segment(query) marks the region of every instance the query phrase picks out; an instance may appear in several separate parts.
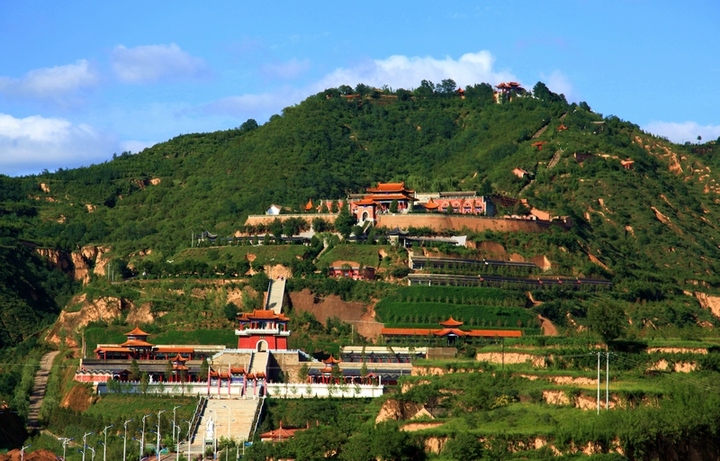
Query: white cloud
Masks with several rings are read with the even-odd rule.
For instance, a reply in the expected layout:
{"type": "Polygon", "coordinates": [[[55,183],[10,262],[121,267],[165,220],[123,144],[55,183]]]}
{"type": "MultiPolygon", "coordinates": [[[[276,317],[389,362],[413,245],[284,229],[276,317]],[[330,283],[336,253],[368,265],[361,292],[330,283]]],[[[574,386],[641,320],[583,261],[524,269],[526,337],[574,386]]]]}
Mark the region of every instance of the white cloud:
{"type": "Polygon", "coordinates": [[[495,59],[489,51],[484,50],[476,53],[466,53],[456,60],[449,57],[438,59],[431,57],[410,57],[395,55],[383,60],[374,60],[362,63],[352,68],[342,69],[337,69],[314,85],[315,91],[320,91],[327,88],[335,87],[345,84],[354,86],[358,83],[379,87],[386,85],[392,88],[417,88],[422,80],[429,80],[439,84],[442,79],[452,79],[460,86],[485,82],[495,85],[503,81],[518,80],[512,73],[505,71],[498,71],[493,68],[495,59]]]}
{"type": "Polygon", "coordinates": [[[120,142],[120,147],[123,152],[139,153],[145,149],[151,147],[157,143],[153,142],[150,142],[135,140],[128,140],[120,142]]]}
{"type": "Polygon", "coordinates": [[[11,97],[25,97],[41,99],[51,99],[60,102],[64,101],[67,96],[74,93],[83,88],[94,86],[98,80],[98,76],[96,72],[85,59],[67,65],[31,70],[21,78],[0,77],[0,92],[11,97]]]}
{"type": "Polygon", "coordinates": [[[127,83],[150,83],[164,79],[175,80],[187,78],[195,78],[201,75],[205,68],[204,60],[192,56],[175,44],[167,45],[149,45],[130,48],[120,45],[113,50],[111,58],[113,70],[120,81],[127,83]]]}
{"type": "MultiPolygon", "coordinates": [[[[353,86],[360,83],[378,87],[385,85],[395,89],[402,88],[410,89],[418,87],[423,79],[439,83],[445,79],[452,79],[460,86],[485,82],[495,85],[503,81],[514,81],[518,80],[511,72],[494,70],[494,58],[488,50],[475,53],[467,53],[456,60],[449,57],[438,59],[430,57],[410,57],[395,55],[382,60],[372,60],[358,63],[355,67],[337,69],[329,74],[301,89],[282,88],[269,93],[232,96],[217,100],[188,112],[198,112],[206,114],[228,115],[240,118],[254,118],[261,122],[274,113],[278,113],[285,107],[298,103],[311,94],[345,84],[353,86]]],[[[291,61],[285,70],[289,72],[303,68],[304,63],[291,61]]]]}
{"type": "Polygon", "coordinates": [[[541,74],[541,78],[548,81],[545,82],[547,86],[553,93],[565,95],[566,99],[571,102],[577,101],[577,97],[573,86],[569,79],[565,74],[558,70],[556,70],[548,76],[541,74]]]}
{"type": "Polygon", "coordinates": [[[0,112],[0,173],[8,175],[17,175],[37,173],[44,169],[53,170],[59,168],[76,167],[106,160],[115,144],[109,136],[102,134],[87,124],[74,124],[67,120],[59,118],[48,118],[40,116],[31,116],[23,118],[17,118],[0,112]]]}
{"type": "Polygon", "coordinates": [[[701,136],[703,141],[714,140],[720,138],[720,125],[707,125],[703,126],[693,121],[687,121],[682,123],[672,122],[652,121],[641,128],[646,131],[656,135],[665,137],[674,143],[697,142],[697,137],[701,136]]]}

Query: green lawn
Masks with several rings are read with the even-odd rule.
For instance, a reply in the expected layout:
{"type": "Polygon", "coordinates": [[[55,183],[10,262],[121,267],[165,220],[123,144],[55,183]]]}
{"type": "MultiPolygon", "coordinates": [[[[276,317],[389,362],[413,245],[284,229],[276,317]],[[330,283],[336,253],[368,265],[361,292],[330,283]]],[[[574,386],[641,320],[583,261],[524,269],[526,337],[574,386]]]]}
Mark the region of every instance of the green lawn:
{"type": "Polygon", "coordinates": [[[395,248],[390,245],[373,245],[348,244],[344,245],[337,245],[321,255],[317,264],[320,267],[329,265],[338,260],[347,261],[352,261],[357,262],[363,266],[379,267],[381,263],[380,251],[383,250],[392,257],[396,253],[395,248]]]}

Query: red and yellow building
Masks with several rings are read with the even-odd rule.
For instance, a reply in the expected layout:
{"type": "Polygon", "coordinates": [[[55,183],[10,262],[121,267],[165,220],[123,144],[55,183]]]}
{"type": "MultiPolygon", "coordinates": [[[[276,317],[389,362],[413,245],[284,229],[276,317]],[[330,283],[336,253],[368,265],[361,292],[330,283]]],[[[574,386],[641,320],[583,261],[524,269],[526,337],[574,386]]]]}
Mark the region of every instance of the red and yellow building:
{"type": "Polygon", "coordinates": [[[288,326],[289,318],[282,313],[278,314],[271,310],[255,310],[251,313],[244,313],[238,318],[239,326],[236,332],[238,339],[238,349],[251,349],[259,351],[276,350],[287,350],[290,333],[288,326]]]}
{"type": "Polygon", "coordinates": [[[361,223],[370,221],[375,222],[379,213],[389,213],[393,202],[397,203],[397,212],[403,212],[412,208],[413,204],[416,200],[415,191],[406,188],[404,182],[399,183],[381,183],[376,187],[372,188],[368,188],[366,194],[356,195],[352,195],[349,200],[351,213],[355,215],[356,219],[361,223]]]}

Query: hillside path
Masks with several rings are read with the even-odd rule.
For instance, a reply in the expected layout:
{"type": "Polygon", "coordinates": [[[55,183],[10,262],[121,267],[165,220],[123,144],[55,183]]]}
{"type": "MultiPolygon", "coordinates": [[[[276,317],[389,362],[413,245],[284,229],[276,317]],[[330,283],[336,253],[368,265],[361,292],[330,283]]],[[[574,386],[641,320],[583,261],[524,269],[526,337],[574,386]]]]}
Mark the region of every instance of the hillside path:
{"type": "Polygon", "coordinates": [[[30,396],[29,415],[28,413],[27,427],[30,432],[39,428],[39,416],[42,403],[46,390],[48,378],[53,362],[59,351],[53,351],[43,355],[40,364],[40,368],[35,374],[33,390],[30,396]]]}
{"type": "Polygon", "coordinates": [[[544,336],[558,336],[558,332],[557,329],[552,322],[548,319],[538,314],[538,318],[541,322],[541,327],[544,336]]]}

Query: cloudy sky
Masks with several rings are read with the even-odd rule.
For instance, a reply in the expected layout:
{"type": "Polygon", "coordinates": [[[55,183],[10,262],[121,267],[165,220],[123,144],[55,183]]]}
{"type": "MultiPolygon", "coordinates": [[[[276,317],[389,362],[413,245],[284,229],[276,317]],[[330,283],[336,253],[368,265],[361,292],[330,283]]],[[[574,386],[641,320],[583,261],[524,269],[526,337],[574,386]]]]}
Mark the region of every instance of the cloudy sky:
{"type": "Polygon", "coordinates": [[[211,131],[236,127],[252,117],[262,124],[272,115],[327,87],[362,84],[412,89],[425,79],[437,82],[450,77],[460,85],[517,80],[530,89],[539,80],[572,101],[586,101],[598,113],[617,116],[677,142],[720,138],[720,60],[720,3],[715,0],[577,0],[515,1],[511,0],[331,2],[327,1],[211,2],[127,0],[123,2],[1,0],[0,5],[0,174],[18,175],[98,163],[124,151],[135,152],[183,133],[211,131]]]}

